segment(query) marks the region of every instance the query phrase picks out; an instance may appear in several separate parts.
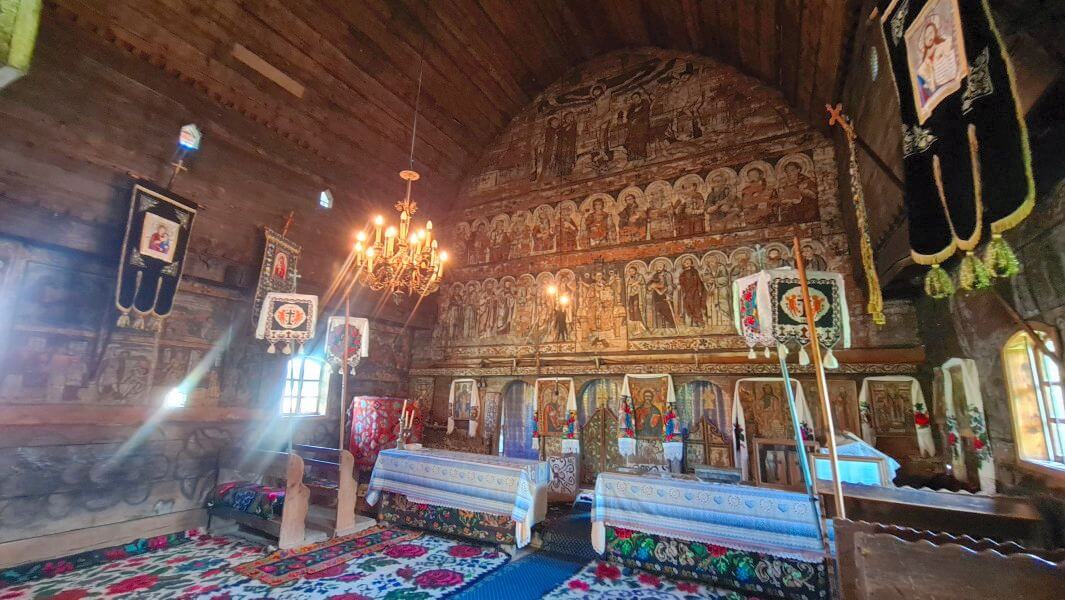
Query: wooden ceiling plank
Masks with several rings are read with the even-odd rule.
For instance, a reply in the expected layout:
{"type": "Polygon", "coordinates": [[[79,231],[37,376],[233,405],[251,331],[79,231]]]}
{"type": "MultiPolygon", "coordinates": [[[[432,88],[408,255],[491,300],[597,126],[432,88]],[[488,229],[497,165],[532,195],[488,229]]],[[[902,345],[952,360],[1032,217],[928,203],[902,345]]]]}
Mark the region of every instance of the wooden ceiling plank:
{"type": "Polygon", "coordinates": [[[738,17],[738,4],[747,0],[721,0],[718,9],[719,29],[722,39],[720,59],[724,62],[735,66],[743,70],[742,63],[740,59],[740,29],[738,17]]]}
{"type": "MultiPolygon", "coordinates": [[[[407,128],[397,121],[384,118],[368,101],[322,67],[321,63],[302,51],[314,52],[315,44],[294,45],[300,40],[289,40],[281,31],[292,31],[292,26],[275,28],[270,25],[278,23],[277,15],[270,12],[265,3],[255,3],[261,12],[249,13],[233,2],[218,1],[211,4],[213,11],[209,16],[213,21],[227,25],[232,34],[220,42],[224,47],[232,39],[239,39],[250,45],[250,49],[269,63],[292,75],[309,87],[304,97],[297,105],[313,105],[319,122],[348,141],[349,145],[359,152],[378,155],[384,164],[400,163],[407,154],[408,145],[404,141],[407,128]]],[[[438,149],[430,142],[425,162],[445,169],[449,154],[458,146],[450,146],[445,150],[438,149]]]]}
{"type": "Polygon", "coordinates": [[[558,42],[565,47],[568,57],[579,56],[581,62],[588,60],[599,54],[602,44],[596,39],[591,39],[598,36],[587,34],[596,32],[583,32],[579,34],[574,34],[572,13],[566,0],[537,0],[537,6],[558,42]]]}
{"type": "Polygon", "coordinates": [[[476,0],[436,0],[435,5],[440,16],[457,35],[460,31],[469,36],[488,49],[487,56],[500,67],[501,77],[508,77],[530,100],[543,89],[541,85],[535,83],[536,76],[531,68],[507,42],[502,32],[484,13],[476,0]],[[469,23],[477,23],[480,25],[470,30],[469,23]]]}
{"type": "Polygon", "coordinates": [[[579,55],[580,51],[569,39],[565,40],[555,35],[542,10],[531,2],[510,2],[508,5],[519,21],[524,23],[530,33],[537,35],[536,49],[543,52],[544,62],[550,68],[542,73],[542,77],[550,80],[547,85],[553,83],[559,78],[575,63],[574,58],[579,55]]]}
{"type": "Polygon", "coordinates": [[[621,38],[615,27],[604,18],[602,9],[598,5],[599,0],[583,0],[579,3],[565,0],[555,0],[562,4],[562,13],[569,29],[569,34],[574,37],[594,37],[598,49],[595,55],[606,53],[623,46],[621,38]],[[579,6],[579,10],[574,9],[579,6]]]}
{"type": "Polygon", "coordinates": [[[759,36],[760,40],[759,55],[759,70],[761,79],[766,83],[778,89],[780,84],[778,68],[779,60],[779,52],[777,28],[777,13],[779,0],[759,0],[759,36]]]}
{"type": "Polygon", "coordinates": [[[651,45],[662,48],[675,48],[688,52],[694,52],[694,45],[690,34],[685,25],[683,16],[681,12],[683,6],[678,2],[660,2],[656,0],[641,0],[639,6],[639,13],[647,31],[649,39],[651,45]]]}
{"type": "MultiPolygon", "coordinates": [[[[530,73],[537,85],[537,90],[541,91],[556,80],[558,76],[551,73],[561,74],[561,70],[554,65],[552,60],[542,54],[539,50],[539,44],[527,24],[516,18],[510,9],[512,5],[505,0],[478,0],[475,4],[482,15],[481,19],[494,25],[509,48],[524,64],[528,65],[530,73]]],[[[472,22],[477,22],[478,17],[474,14],[472,22]]]]}
{"type": "Polygon", "coordinates": [[[702,25],[702,19],[700,13],[700,8],[696,0],[681,0],[681,11],[685,29],[692,51],[696,53],[705,53],[707,45],[704,36],[702,25]]]}
{"type": "Polygon", "coordinates": [[[802,0],[782,0],[779,4],[779,14],[778,18],[779,32],[779,87],[790,104],[794,106],[796,99],[798,78],[797,73],[799,66],[801,47],[802,15],[802,0]]]}
{"type": "Polygon", "coordinates": [[[739,64],[745,73],[761,77],[761,72],[759,58],[759,47],[764,43],[761,37],[759,14],[760,9],[758,0],[746,0],[738,7],[737,16],[738,32],[739,64]]]}
{"type": "MultiPolygon", "coordinates": [[[[480,71],[480,76],[496,88],[504,113],[513,114],[530,101],[530,97],[516,82],[507,67],[500,61],[498,56],[478,33],[456,25],[454,15],[446,9],[442,10],[443,3],[433,3],[434,13],[425,26],[441,48],[445,50],[455,62],[464,63],[463,73],[480,71]]],[[[405,0],[410,3],[416,0],[405,0]]]]}
{"type": "Polygon", "coordinates": [[[703,48],[702,53],[722,62],[726,62],[723,45],[721,18],[721,0],[698,0],[698,8],[703,36],[703,48]]]}
{"type": "Polygon", "coordinates": [[[350,37],[355,37],[359,52],[349,54],[369,74],[398,96],[408,98],[411,105],[414,100],[419,69],[424,69],[421,103],[427,110],[436,109],[440,117],[457,124],[477,139],[487,131],[501,128],[507,120],[500,111],[483,97],[470,93],[468,77],[455,77],[455,68],[446,58],[435,52],[422,52],[426,39],[419,31],[409,31],[410,20],[405,13],[398,12],[399,6],[365,2],[349,2],[345,0],[319,0],[316,4],[344,22],[350,37]]]}
{"type": "Polygon", "coordinates": [[[802,26],[797,87],[793,106],[798,114],[803,114],[808,110],[817,74],[816,60],[818,47],[821,37],[821,25],[825,18],[825,0],[803,0],[802,17],[802,26]]]}
{"type": "MultiPolygon", "coordinates": [[[[320,65],[338,79],[345,82],[350,89],[364,97],[406,132],[413,110],[409,100],[394,93],[353,62],[351,55],[357,52],[351,48],[346,27],[337,20],[322,19],[321,14],[301,3],[295,2],[274,3],[268,2],[263,7],[275,7],[294,16],[295,20],[289,23],[285,34],[305,45],[313,46],[320,65]]],[[[422,114],[426,117],[422,133],[443,152],[454,152],[457,147],[463,153],[475,153],[479,146],[468,139],[462,126],[449,120],[435,106],[422,107],[422,114]]]]}
{"type": "Polygon", "coordinates": [[[600,0],[600,7],[619,33],[624,47],[642,47],[651,45],[651,40],[647,28],[641,16],[639,0],[600,0]]]}
{"type": "Polygon", "coordinates": [[[830,25],[823,34],[818,69],[819,73],[809,110],[811,122],[826,128],[825,121],[824,105],[838,102],[837,94],[841,88],[844,65],[844,53],[857,25],[858,9],[856,0],[841,0],[834,9],[830,25]]]}
{"type": "MultiPolygon", "coordinates": [[[[339,156],[357,156],[368,171],[375,173],[395,168],[404,164],[407,153],[405,145],[369,129],[359,119],[340,119],[334,110],[312,93],[308,93],[303,100],[295,101],[299,106],[298,111],[290,108],[294,100],[281,91],[268,84],[264,86],[249,80],[249,84],[260,90],[265,87],[271,92],[272,100],[278,108],[278,119],[282,120],[291,116],[300,118],[299,122],[294,120],[294,126],[304,132],[307,137],[314,137],[329,145],[323,151],[339,156]]],[[[161,22],[174,23],[180,15],[151,12],[146,12],[144,16],[161,22]]],[[[254,37],[258,24],[254,19],[244,15],[241,26],[254,37]]],[[[282,60],[282,56],[295,57],[303,55],[299,52],[282,49],[277,56],[270,57],[276,61],[282,60]]],[[[278,40],[273,32],[268,31],[260,38],[278,40]]],[[[160,11],[160,5],[154,2],[151,7],[141,6],[147,10],[160,11]]],[[[231,38],[217,42],[224,47],[229,47],[231,38]]],[[[221,14],[215,12],[212,16],[225,22],[221,14]]],[[[288,68],[294,68],[286,59],[281,62],[288,68]]],[[[228,55],[222,55],[232,63],[228,55]]],[[[207,44],[208,49],[215,45],[207,44]]]]}

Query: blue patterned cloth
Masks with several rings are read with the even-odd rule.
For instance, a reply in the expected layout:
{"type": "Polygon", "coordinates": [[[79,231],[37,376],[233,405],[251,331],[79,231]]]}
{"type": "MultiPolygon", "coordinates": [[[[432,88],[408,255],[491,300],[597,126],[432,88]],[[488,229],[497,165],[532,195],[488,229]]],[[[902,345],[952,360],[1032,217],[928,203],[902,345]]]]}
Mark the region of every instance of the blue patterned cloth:
{"type": "Polygon", "coordinates": [[[597,480],[591,518],[593,522],[593,544],[601,553],[605,548],[605,525],[680,539],[810,561],[823,560],[823,549],[816,514],[805,494],[749,486],[713,483],[651,474],[600,473],[597,480]]]}
{"type": "Polygon", "coordinates": [[[381,452],[372,472],[366,499],[370,505],[375,505],[383,491],[401,494],[415,502],[498,515],[509,515],[516,523],[516,537],[519,547],[526,545],[531,538],[531,526],[543,519],[546,512],[546,494],[551,475],[549,465],[541,461],[456,452],[436,449],[402,450],[390,449],[381,452]]]}

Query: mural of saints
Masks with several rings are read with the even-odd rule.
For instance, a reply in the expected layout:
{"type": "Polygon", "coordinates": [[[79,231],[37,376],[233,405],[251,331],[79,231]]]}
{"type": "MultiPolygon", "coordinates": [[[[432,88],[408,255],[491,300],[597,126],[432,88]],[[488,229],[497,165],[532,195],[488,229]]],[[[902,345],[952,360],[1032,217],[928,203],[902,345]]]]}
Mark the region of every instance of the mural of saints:
{"type": "Polygon", "coordinates": [[[566,201],[559,205],[559,228],[557,242],[557,248],[559,252],[564,252],[576,250],[580,231],[576,206],[573,202],[566,201]]]}
{"type": "Polygon", "coordinates": [[[817,184],[812,175],[813,171],[813,164],[811,159],[804,154],[794,154],[782,158],[777,165],[777,172],[779,207],[779,221],[784,223],[793,222],[807,222],[819,220],[817,184]]]}
{"type": "Polygon", "coordinates": [[[532,229],[532,252],[539,254],[554,252],[556,248],[555,243],[557,226],[555,220],[555,211],[553,207],[546,205],[541,205],[535,209],[534,217],[535,223],[532,229]]]}
{"type": "Polygon", "coordinates": [[[643,202],[643,193],[637,186],[624,189],[619,196],[620,200],[618,213],[619,233],[619,241],[623,243],[639,241],[647,239],[648,212],[643,202]]]}
{"type": "Polygon", "coordinates": [[[756,161],[747,165],[740,171],[742,210],[745,224],[749,227],[762,227],[772,225],[778,221],[776,207],[775,172],[770,164],[760,161],[756,161]]]}
{"type": "Polygon", "coordinates": [[[682,265],[678,280],[680,303],[685,324],[692,327],[702,327],[706,324],[707,308],[706,302],[707,298],[706,288],[703,279],[696,266],[698,259],[691,255],[681,257],[682,265]]]}
{"type": "Polygon", "coordinates": [[[781,156],[774,164],[760,159],[737,167],[715,167],[704,176],[697,173],[682,174],[675,181],[655,180],[643,187],[630,186],[614,193],[596,192],[579,201],[567,200],[554,205],[542,204],[530,210],[518,210],[511,214],[498,214],[461,223],[456,228],[455,252],[470,264],[495,263],[526,256],[613,246],[758,228],[780,224],[820,222],[819,195],[814,162],[808,153],[800,152],[781,156]]]}
{"type": "Polygon", "coordinates": [[[652,329],[676,329],[676,320],[672,300],[674,285],[673,275],[670,268],[671,264],[667,259],[660,259],[652,260],[651,271],[647,278],[646,288],[648,293],[648,301],[650,312],[650,323],[652,329]]]}
{"type": "Polygon", "coordinates": [[[713,170],[707,176],[707,192],[705,210],[707,231],[714,233],[733,230],[742,228],[744,223],[739,201],[736,194],[736,186],[737,174],[731,169],[726,167],[713,170]]]}
{"type": "Polygon", "coordinates": [[[583,220],[583,234],[580,238],[582,247],[597,247],[617,243],[617,223],[615,215],[610,212],[614,201],[609,195],[599,194],[588,198],[582,206],[583,220]]]}

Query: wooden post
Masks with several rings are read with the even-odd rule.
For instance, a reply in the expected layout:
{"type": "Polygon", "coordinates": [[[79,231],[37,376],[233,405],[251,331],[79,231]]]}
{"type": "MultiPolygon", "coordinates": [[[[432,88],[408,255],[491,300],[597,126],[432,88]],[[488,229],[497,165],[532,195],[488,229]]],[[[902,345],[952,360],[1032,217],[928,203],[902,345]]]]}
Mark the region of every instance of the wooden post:
{"type": "Polygon", "coordinates": [[[346,290],[344,297],[344,323],[343,342],[344,346],[343,359],[340,369],[341,377],[341,395],[339,405],[339,441],[337,447],[338,451],[343,451],[344,447],[346,418],[346,399],[347,395],[348,367],[350,349],[349,338],[350,297],[351,287],[346,290]]]}
{"type": "MultiPolygon", "coordinates": [[[[845,519],[846,515],[842,487],[839,475],[836,443],[834,426],[825,373],[820,350],[816,327],[804,262],[802,257],[799,239],[796,235],[793,239],[793,251],[799,276],[802,292],[804,310],[806,317],[815,372],[815,379],[827,429],[827,435],[833,481],[836,518],[845,519]]],[[[816,473],[814,473],[814,487],[816,492],[816,473]]]]}

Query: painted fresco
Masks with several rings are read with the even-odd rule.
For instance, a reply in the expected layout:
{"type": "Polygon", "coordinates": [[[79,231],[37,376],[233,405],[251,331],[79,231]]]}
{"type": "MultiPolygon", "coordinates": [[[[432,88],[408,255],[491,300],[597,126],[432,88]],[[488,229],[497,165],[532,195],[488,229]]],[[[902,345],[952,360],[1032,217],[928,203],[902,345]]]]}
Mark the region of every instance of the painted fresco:
{"type": "Polygon", "coordinates": [[[763,139],[784,133],[794,125],[786,111],[779,110],[781,99],[761,86],[746,84],[745,78],[732,69],[706,59],[650,50],[622,57],[615,55],[593,60],[579,73],[572,74],[546,89],[487,150],[462,192],[471,196],[492,196],[502,192],[608,175],[620,171],[714,149],[732,142],[739,127],[748,132],[751,139],[763,139]]]}
{"type": "MultiPolygon", "coordinates": [[[[739,344],[732,321],[731,286],[734,280],[766,268],[792,265],[791,251],[782,243],[771,243],[764,246],[735,248],[617,263],[605,263],[557,271],[453,283],[440,291],[438,320],[433,341],[440,348],[508,347],[529,345],[560,351],[645,348],[636,344],[642,341],[660,342],[662,349],[707,343],[707,336],[718,336],[722,344],[739,344]]],[[[805,240],[801,247],[809,262],[822,265],[836,262],[819,241],[805,240]]]]}
{"type": "Polygon", "coordinates": [[[769,161],[760,160],[681,175],[673,181],[654,180],[641,187],[633,185],[612,193],[595,192],[578,202],[569,200],[553,204],[542,204],[532,209],[480,218],[458,224],[452,241],[465,265],[492,263],[560,252],[611,247],[618,245],[723,233],[782,225],[820,221],[819,193],[813,158],[806,152],[786,154],[769,161]]]}

